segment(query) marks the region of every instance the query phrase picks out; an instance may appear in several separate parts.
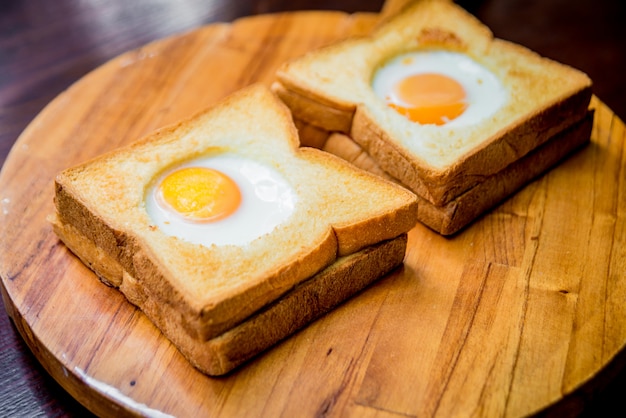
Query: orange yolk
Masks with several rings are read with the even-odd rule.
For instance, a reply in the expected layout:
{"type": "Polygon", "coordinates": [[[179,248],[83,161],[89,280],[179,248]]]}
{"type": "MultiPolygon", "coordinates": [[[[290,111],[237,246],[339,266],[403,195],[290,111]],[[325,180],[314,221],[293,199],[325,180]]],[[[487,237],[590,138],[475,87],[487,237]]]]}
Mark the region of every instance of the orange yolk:
{"type": "Polygon", "coordinates": [[[231,178],[216,170],[204,167],[191,167],[179,169],[166,176],[159,187],[158,197],[177,213],[192,221],[199,222],[208,222],[220,220],[234,213],[241,203],[241,193],[237,185],[231,178]]]}
{"type": "Polygon", "coordinates": [[[452,78],[437,73],[423,73],[409,76],[398,82],[395,86],[395,95],[409,106],[389,102],[390,106],[414,122],[422,124],[432,124],[441,125],[460,116],[467,108],[466,94],[462,85],[452,78]]]}

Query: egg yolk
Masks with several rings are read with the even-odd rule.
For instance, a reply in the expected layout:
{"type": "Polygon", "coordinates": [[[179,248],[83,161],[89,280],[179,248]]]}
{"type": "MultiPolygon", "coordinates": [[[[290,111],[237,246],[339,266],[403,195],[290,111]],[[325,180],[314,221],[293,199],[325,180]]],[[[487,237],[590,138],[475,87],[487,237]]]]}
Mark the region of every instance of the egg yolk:
{"type": "Polygon", "coordinates": [[[190,167],[177,170],[166,176],[160,184],[158,197],[172,209],[185,218],[197,222],[211,222],[225,218],[234,213],[241,203],[241,193],[236,183],[231,178],[217,170],[205,167],[190,167]]]}
{"type": "Polygon", "coordinates": [[[389,106],[413,121],[422,124],[431,124],[442,125],[460,116],[467,108],[466,92],[462,85],[455,80],[442,74],[432,73],[422,73],[409,76],[399,81],[394,87],[395,96],[408,105],[401,105],[390,101],[389,106]]]}

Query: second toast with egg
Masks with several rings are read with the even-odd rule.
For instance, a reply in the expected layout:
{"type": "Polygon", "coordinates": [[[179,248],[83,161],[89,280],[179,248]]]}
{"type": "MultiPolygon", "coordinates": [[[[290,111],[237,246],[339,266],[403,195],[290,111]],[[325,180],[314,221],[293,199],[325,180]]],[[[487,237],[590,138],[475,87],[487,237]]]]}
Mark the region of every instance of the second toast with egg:
{"type": "Polygon", "coordinates": [[[376,163],[378,167],[435,207],[441,208],[535,150],[566,130],[590,116],[591,80],[581,71],[540,56],[524,47],[494,37],[488,28],[460,7],[447,0],[417,0],[397,15],[379,26],[367,37],[351,38],[311,52],[284,64],[278,71],[274,89],[291,110],[300,125],[311,127],[310,133],[341,132],[356,142],[376,163]],[[396,82],[405,82],[403,77],[417,73],[430,77],[426,84],[457,82],[466,93],[460,100],[466,106],[461,113],[443,113],[441,122],[427,118],[417,122],[409,118],[411,104],[394,105],[395,109],[386,102],[394,93],[386,90],[396,82]]]}

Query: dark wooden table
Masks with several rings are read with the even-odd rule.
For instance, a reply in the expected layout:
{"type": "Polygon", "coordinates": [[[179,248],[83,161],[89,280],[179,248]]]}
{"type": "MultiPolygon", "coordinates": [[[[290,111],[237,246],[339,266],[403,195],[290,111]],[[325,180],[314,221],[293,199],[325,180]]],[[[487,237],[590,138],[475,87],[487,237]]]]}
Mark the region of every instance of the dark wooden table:
{"type": "MultiPolygon", "coordinates": [[[[347,12],[380,10],[384,0],[289,1],[179,0],[0,0],[0,166],[4,162],[15,140],[36,115],[58,94],[89,71],[121,53],[151,41],[217,21],[231,21],[241,16],[293,10],[319,9],[342,10],[347,12]]],[[[594,93],[622,119],[626,118],[626,3],[619,0],[548,0],[529,2],[514,0],[467,0],[458,2],[492,28],[496,36],[520,43],[546,56],[571,65],[588,73],[594,81],[594,93]]],[[[0,318],[0,416],[86,416],[90,413],[67,394],[44,370],[31,353],[7,316],[2,314],[0,318]]],[[[576,405],[576,414],[595,416],[615,410],[623,414],[622,398],[626,393],[626,372],[606,370],[601,379],[609,384],[602,390],[583,388],[567,406],[576,405]]],[[[557,407],[549,412],[564,412],[557,407]]]]}

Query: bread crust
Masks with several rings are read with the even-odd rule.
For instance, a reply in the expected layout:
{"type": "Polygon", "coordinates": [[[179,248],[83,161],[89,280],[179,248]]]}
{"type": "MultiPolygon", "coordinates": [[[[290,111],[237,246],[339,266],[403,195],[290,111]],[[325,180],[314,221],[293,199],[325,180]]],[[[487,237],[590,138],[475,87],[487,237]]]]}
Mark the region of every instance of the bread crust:
{"type": "Polygon", "coordinates": [[[328,312],[375,281],[399,266],[403,262],[407,241],[406,234],[368,247],[350,255],[340,257],[323,270],[299,284],[278,299],[245,319],[235,326],[207,340],[199,339],[197,335],[191,335],[179,308],[151,291],[120,265],[118,261],[96,246],[93,240],[81,234],[79,230],[71,225],[63,223],[59,217],[53,215],[50,220],[55,232],[72,252],[80,258],[83,263],[93,270],[104,284],[118,288],[130,302],[140,308],[191,364],[204,373],[211,375],[223,375],[249,360],[328,312]]]}
{"type": "MultiPolygon", "coordinates": [[[[583,119],[554,135],[537,148],[494,174],[485,177],[473,187],[443,205],[436,205],[428,200],[418,196],[418,220],[430,228],[443,235],[453,235],[461,230],[477,218],[491,209],[538,176],[556,165],[570,154],[589,143],[593,122],[594,111],[589,111],[583,119]]],[[[403,184],[381,168],[369,154],[347,135],[336,133],[328,135],[326,142],[320,145],[323,149],[341,157],[355,165],[398,183],[403,184]]]]}
{"type": "Polygon", "coordinates": [[[271,86],[274,92],[290,109],[293,114],[300,120],[306,120],[309,125],[322,128],[326,131],[330,131],[349,132],[351,128],[356,106],[340,106],[329,102],[320,97],[303,94],[294,89],[285,88],[281,83],[276,82],[271,86]]]}

